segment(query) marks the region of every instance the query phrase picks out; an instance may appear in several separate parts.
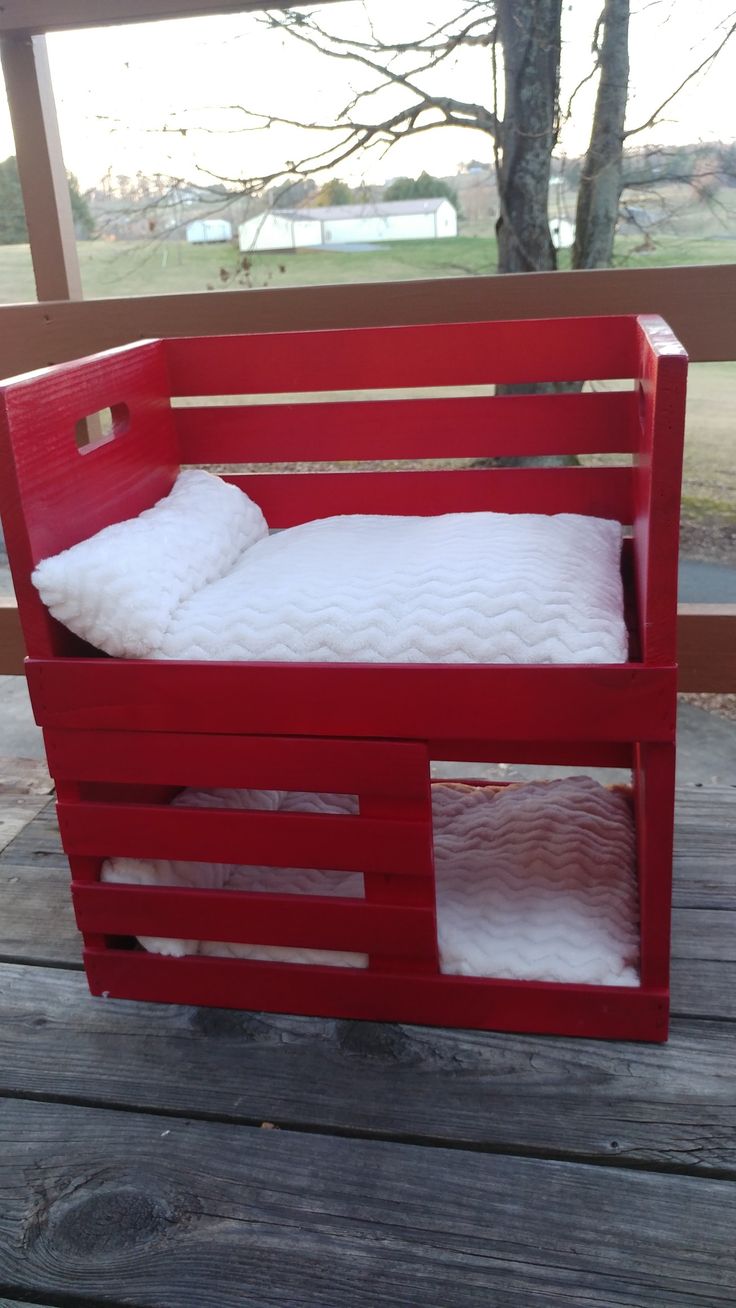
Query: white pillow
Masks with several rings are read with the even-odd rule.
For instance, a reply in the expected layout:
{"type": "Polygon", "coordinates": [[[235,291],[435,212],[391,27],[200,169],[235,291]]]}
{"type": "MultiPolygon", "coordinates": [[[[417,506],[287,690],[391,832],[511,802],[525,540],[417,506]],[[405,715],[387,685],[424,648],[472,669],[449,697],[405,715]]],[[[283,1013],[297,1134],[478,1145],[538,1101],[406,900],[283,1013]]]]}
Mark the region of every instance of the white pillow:
{"type": "Polygon", "coordinates": [[[39,562],[31,579],[52,615],[81,638],[115,656],[145,658],[158,651],[175,609],[206,585],[223,577],[248,547],[269,533],[261,509],[236,487],[202,470],[182,471],[169,494],[140,516],[111,526],[59,554],[39,562]]]}

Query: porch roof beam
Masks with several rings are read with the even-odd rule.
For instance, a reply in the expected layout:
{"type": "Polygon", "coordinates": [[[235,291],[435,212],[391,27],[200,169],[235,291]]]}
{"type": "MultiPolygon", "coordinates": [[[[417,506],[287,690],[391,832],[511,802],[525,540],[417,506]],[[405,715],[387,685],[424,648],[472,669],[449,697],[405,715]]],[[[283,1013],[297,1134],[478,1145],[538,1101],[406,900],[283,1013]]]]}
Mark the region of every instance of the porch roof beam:
{"type": "Polygon", "coordinates": [[[118,25],[184,17],[207,16],[238,12],[244,12],[330,3],[335,0],[5,0],[0,12],[0,33],[24,31],[34,33],[112,25],[118,25]]]}

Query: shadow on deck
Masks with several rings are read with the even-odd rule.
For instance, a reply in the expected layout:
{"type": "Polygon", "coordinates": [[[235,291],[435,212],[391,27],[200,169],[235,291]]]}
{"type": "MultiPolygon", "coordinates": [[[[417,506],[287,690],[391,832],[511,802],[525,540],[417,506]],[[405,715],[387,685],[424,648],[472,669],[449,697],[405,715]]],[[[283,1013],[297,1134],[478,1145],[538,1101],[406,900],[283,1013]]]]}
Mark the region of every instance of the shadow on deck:
{"type": "Polygon", "coordinates": [[[672,1036],[667,1046],[602,1043],[91,1000],[87,992],[67,890],[68,874],[42,764],[7,771],[0,787],[0,1036],[1,1153],[0,1304],[95,1305],[334,1308],[586,1305],[707,1308],[735,1302],[733,1235],[736,1219],[736,965],[736,787],[687,788],[679,793],[674,932],[672,1036]]]}

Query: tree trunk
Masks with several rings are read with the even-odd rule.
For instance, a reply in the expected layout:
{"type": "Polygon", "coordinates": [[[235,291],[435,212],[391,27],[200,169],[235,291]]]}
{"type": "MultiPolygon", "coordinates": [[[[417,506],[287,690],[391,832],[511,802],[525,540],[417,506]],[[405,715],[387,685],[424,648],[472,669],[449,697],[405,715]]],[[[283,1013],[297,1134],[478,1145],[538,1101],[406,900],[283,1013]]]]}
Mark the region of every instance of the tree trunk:
{"type": "MultiPolygon", "coordinates": [[[[548,205],[551,158],[558,130],[561,0],[496,0],[498,40],[502,49],[504,92],[504,111],[496,146],[496,169],[500,213],[496,226],[499,273],[556,270],[556,251],[550,235],[548,205]]],[[[575,462],[568,457],[546,456],[527,458],[508,457],[477,461],[474,466],[516,467],[529,465],[544,466],[575,462]]],[[[553,383],[497,385],[497,395],[546,393],[557,389],[553,383]]]]}
{"type": "Polygon", "coordinates": [[[610,266],[621,190],[623,142],[629,73],[628,40],[630,0],[606,0],[601,21],[603,33],[599,51],[600,77],[590,141],[582,171],[577,204],[575,240],[572,255],[572,267],[578,269],[610,266]]]}
{"type": "Polygon", "coordinates": [[[559,86],[561,0],[497,0],[498,39],[502,48],[504,83],[504,112],[496,154],[500,215],[496,225],[499,273],[556,269],[556,253],[549,230],[548,199],[551,157],[557,134],[559,86]]]}

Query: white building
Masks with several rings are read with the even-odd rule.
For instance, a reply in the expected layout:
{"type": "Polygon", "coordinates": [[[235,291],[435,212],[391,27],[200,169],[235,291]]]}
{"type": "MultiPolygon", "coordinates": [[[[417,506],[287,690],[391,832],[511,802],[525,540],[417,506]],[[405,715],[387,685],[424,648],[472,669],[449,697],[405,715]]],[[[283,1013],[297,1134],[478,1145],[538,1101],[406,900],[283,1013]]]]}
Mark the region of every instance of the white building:
{"type": "Polygon", "coordinates": [[[240,251],[278,250],[417,239],[430,239],[457,236],[457,213],[452,203],[444,197],[436,198],[268,211],[243,223],[238,230],[240,251]]]}
{"type": "Polygon", "coordinates": [[[575,238],[575,223],[567,219],[559,217],[550,219],[549,224],[552,241],[555,249],[566,249],[573,246],[575,238]]]}
{"type": "Polygon", "coordinates": [[[208,243],[227,242],[231,240],[233,235],[232,225],[228,220],[212,218],[194,220],[186,226],[186,238],[188,243],[208,243]]]}

